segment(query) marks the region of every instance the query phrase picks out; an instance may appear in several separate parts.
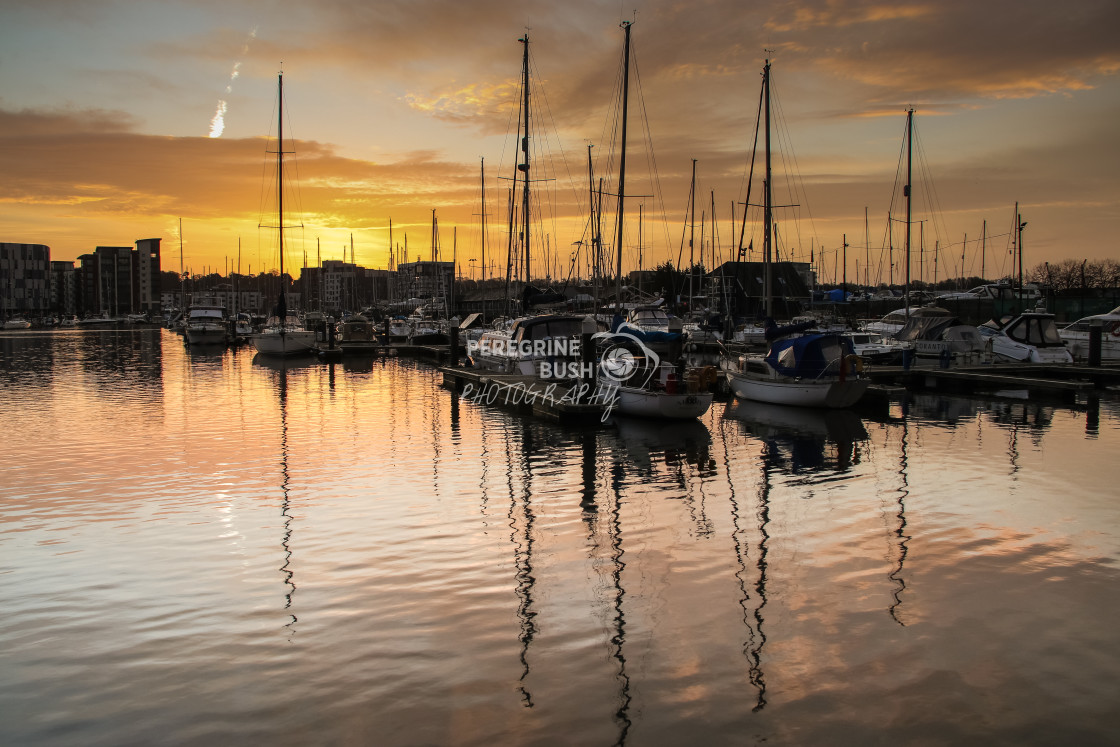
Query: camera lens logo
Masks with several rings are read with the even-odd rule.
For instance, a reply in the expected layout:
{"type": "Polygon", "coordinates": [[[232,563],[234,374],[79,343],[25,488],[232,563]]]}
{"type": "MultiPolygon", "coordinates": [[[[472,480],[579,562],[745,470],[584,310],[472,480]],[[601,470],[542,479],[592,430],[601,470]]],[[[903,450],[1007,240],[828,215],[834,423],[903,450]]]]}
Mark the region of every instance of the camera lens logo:
{"type": "Polygon", "coordinates": [[[593,336],[600,346],[600,368],[603,378],[620,385],[642,387],[650,382],[660,363],[659,356],[634,335],[622,332],[600,332],[593,336]]]}

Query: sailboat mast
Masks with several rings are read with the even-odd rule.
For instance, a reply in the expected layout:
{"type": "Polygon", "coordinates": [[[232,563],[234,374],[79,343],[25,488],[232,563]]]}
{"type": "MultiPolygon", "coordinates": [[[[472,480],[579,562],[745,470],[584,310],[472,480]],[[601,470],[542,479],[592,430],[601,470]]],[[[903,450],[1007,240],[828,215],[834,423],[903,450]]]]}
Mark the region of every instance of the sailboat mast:
{"type": "Polygon", "coordinates": [[[692,267],[695,263],[694,256],[695,210],[695,180],[697,159],[692,159],[692,172],[690,190],[690,216],[689,220],[690,226],[690,234],[689,238],[690,252],[689,283],[689,292],[688,303],[691,304],[693,292],[692,283],[692,267]]]}
{"type": "Polygon", "coordinates": [[[627,132],[628,98],[630,44],[632,22],[624,21],[621,25],[625,32],[624,65],[622,111],[620,164],[619,177],[617,249],[616,312],[621,310],[622,262],[624,225],[626,148],[627,132]]]}
{"type": "Polygon", "coordinates": [[[981,255],[982,253],[981,262],[981,276],[985,281],[987,280],[985,263],[986,257],[986,218],[983,222],[982,231],[982,237],[981,242],[982,246],[981,255]]]}
{"type": "Polygon", "coordinates": [[[912,196],[912,125],[913,111],[911,107],[907,113],[907,131],[906,135],[907,149],[907,171],[906,184],[904,188],[904,194],[906,201],[905,244],[906,268],[905,289],[904,289],[906,313],[909,317],[909,295],[911,275],[911,263],[910,248],[911,244],[912,196]]]}
{"type": "Polygon", "coordinates": [[[482,235],[481,248],[481,260],[482,268],[481,283],[485,284],[486,278],[486,252],[487,238],[486,215],[485,190],[485,177],[484,158],[482,158],[480,172],[481,196],[481,231],[482,235]]]}
{"type": "Polygon", "coordinates": [[[283,192],[282,188],[283,168],[283,89],[281,72],[278,76],[278,138],[277,161],[278,220],[280,259],[281,295],[283,295],[284,254],[283,237],[283,192]]]}
{"type": "Polygon", "coordinates": [[[771,317],[773,313],[772,241],[773,226],[771,177],[772,171],[770,131],[771,104],[770,97],[770,62],[767,58],[764,68],[763,81],[765,120],[765,137],[764,222],[764,312],[767,317],[771,317]]]}
{"type": "Polygon", "coordinates": [[[523,249],[525,256],[525,284],[531,283],[530,219],[529,144],[529,107],[530,103],[529,80],[529,38],[527,30],[525,36],[519,40],[524,45],[523,54],[523,124],[521,145],[522,155],[522,163],[517,167],[523,174],[522,234],[523,238],[523,249]]]}

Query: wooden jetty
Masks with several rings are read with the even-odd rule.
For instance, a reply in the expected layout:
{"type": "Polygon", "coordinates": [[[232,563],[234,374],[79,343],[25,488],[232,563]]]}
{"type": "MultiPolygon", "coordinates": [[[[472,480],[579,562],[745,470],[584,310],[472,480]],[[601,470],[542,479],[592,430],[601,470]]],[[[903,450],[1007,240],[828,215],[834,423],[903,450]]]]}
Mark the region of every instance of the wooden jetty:
{"type": "Polygon", "coordinates": [[[1110,386],[1120,385],[1120,366],[1090,366],[1078,364],[1015,364],[993,363],[988,364],[957,366],[947,368],[914,366],[907,369],[900,366],[871,366],[866,373],[876,385],[903,386],[907,389],[929,389],[951,391],[970,391],[988,389],[1024,389],[1044,395],[1063,395],[1086,392],[1110,386]]]}

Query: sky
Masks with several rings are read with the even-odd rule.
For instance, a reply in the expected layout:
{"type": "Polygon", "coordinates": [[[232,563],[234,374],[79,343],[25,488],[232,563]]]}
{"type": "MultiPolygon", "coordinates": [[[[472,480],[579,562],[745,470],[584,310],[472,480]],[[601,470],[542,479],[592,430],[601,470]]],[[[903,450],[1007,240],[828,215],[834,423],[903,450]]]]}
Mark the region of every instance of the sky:
{"type": "MultiPolygon", "coordinates": [[[[269,270],[278,266],[274,191],[277,78],[284,71],[286,173],[295,178],[285,208],[285,270],[347,256],[368,267],[388,267],[391,246],[410,260],[431,258],[433,215],[438,223],[439,258],[456,261],[463,276],[483,275],[481,213],[486,213],[486,273],[504,275],[508,242],[508,193],[514,173],[524,34],[529,35],[533,211],[544,220],[532,224],[534,275],[586,276],[590,187],[603,179],[603,240],[613,248],[619,156],[618,122],[624,36],[620,21],[632,22],[624,248],[624,269],[701,260],[707,267],[736,256],[740,230],[750,259],[761,259],[761,225],[754,209],[743,224],[763,65],[771,60],[775,220],[779,258],[816,262],[820,279],[880,282],[902,279],[905,204],[900,192],[907,108],[914,107],[912,277],[937,278],[1012,274],[1011,237],[1016,202],[1023,219],[1023,264],[1119,257],[1120,215],[1120,4],[1112,0],[1021,0],[906,2],[817,0],[759,3],[730,0],[666,1],[328,0],[300,3],[260,1],[0,0],[0,241],[48,244],[53,259],[70,260],[101,245],[124,246],[143,238],[162,237],[164,269],[186,271],[269,270]],[[695,218],[688,202],[696,159],[695,218]]],[[[749,203],[760,201],[760,152],[749,203]]]]}

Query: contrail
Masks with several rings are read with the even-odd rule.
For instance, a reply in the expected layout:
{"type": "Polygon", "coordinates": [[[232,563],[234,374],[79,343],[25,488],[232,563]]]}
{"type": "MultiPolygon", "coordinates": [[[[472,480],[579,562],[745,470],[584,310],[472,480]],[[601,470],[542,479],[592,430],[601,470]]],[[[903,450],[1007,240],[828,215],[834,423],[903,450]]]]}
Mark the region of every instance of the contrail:
{"type": "MultiPolygon", "coordinates": [[[[219,138],[224,130],[224,117],[228,109],[227,100],[219,99],[215,114],[211,121],[209,138],[219,138]]],[[[232,85],[239,75],[241,61],[239,60],[234,63],[225,92],[228,97],[232,92],[232,85]]],[[[245,57],[248,53],[250,43],[254,40],[257,33],[257,27],[254,27],[249,34],[243,46],[241,57],[245,57]]]]}

